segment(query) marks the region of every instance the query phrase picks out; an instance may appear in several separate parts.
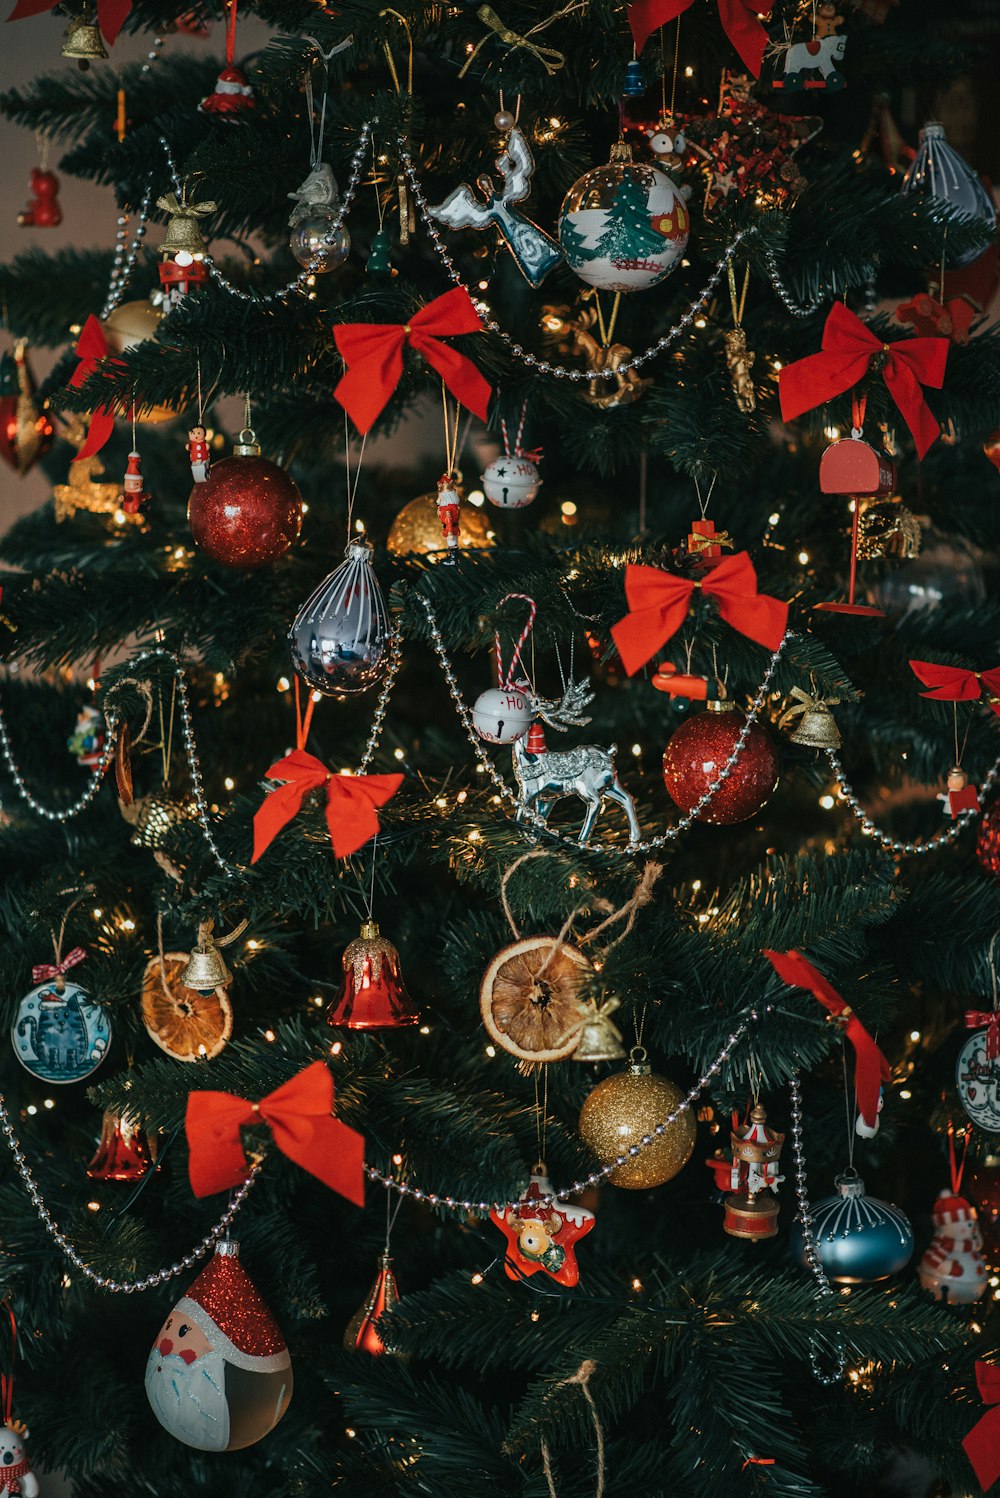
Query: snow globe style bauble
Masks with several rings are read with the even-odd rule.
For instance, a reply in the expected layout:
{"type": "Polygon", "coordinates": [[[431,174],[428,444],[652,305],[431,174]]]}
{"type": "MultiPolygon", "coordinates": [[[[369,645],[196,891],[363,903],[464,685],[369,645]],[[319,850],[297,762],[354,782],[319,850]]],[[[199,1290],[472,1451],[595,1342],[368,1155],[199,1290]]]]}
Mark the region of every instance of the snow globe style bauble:
{"type": "Polygon", "coordinates": [[[691,220],[679,187],[661,167],[632,161],[630,146],[620,141],[613,149],[609,163],[588,172],[569,189],[561,209],[558,229],[560,242],[568,263],[579,277],[597,290],[623,292],[647,289],[661,282],[679,263],[688,241],[691,220]]]}

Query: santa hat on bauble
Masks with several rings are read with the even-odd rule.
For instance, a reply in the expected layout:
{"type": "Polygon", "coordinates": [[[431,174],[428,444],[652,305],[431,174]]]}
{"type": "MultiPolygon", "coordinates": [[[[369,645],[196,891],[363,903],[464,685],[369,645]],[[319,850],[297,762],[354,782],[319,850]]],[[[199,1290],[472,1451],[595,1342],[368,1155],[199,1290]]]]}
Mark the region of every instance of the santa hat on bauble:
{"type": "Polygon", "coordinates": [[[252,89],[242,71],[231,65],[226,65],[219,74],[214,92],[201,101],[199,108],[203,112],[225,114],[254,109],[256,104],[252,89]]]}
{"type": "Polygon", "coordinates": [[[176,1307],[176,1314],[186,1317],[198,1325],[227,1363],[254,1373],[271,1373],[290,1368],[290,1358],[281,1330],[238,1259],[238,1243],[222,1242],[217,1245],[215,1255],[176,1307]]]}

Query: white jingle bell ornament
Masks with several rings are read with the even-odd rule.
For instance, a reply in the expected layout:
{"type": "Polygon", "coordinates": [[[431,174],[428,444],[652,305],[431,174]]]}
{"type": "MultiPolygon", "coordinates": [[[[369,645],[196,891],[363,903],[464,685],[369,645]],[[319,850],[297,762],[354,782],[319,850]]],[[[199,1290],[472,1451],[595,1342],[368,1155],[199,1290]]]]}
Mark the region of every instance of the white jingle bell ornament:
{"type": "Polygon", "coordinates": [[[510,745],[521,739],[531,726],[534,715],[533,696],[526,682],[514,676],[522,670],[521,652],[532,629],[537,610],[534,600],[523,594],[508,594],[500,602],[498,609],[513,600],[523,601],[529,606],[529,617],[515,645],[506,671],[503,664],[499,631],[495,637],[495,652],[499,685],[483,692],[476,701],[472,711],[473,725],[479,737],[487,742],[500,745],[510,745]]]}
{"type": "Polygon", "coordinates": [[[542,482],[536,463],[527,456],[504,454],[487,465],[481,477],[484,492],[487,499],[498,507],[506,509],[518,509],[528,506],[536,497],[542,482]]]}

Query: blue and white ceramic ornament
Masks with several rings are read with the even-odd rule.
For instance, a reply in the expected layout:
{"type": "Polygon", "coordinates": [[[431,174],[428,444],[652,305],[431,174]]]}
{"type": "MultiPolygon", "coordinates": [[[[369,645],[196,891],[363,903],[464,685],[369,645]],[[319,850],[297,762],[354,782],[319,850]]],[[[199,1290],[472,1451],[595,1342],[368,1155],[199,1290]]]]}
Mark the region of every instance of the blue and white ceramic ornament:
{"type": "MultiPolygon", "coordinates": [[[[898,1208],[866,1195],[864,1185],[856,1171],[851,1169],[835,1177],[837,1194],[821,1200],[810,1208],[816,1249],[821,1264],[831,1280],[844,1284],[871,1283],[897,1273],[907,1265],[913,1253],[913,1233],[908,1219],[898,1208]]],[[[788,1244],[799,1264],[806,1267],[801,1221],[795,1221],[788,1244]]]]}
{"type": "Polygon", "coordinates": [[[92,1000],[78,984],[64,979],[61,987],[53,980],[43,981],[22,999],[10,1034],[14,1051],[21,1064],[38,1079],[56,1085],[74,1083],[87,1077],[101,1064],[110,1046],[111,1026],[107,1010],[92,1000]]]}

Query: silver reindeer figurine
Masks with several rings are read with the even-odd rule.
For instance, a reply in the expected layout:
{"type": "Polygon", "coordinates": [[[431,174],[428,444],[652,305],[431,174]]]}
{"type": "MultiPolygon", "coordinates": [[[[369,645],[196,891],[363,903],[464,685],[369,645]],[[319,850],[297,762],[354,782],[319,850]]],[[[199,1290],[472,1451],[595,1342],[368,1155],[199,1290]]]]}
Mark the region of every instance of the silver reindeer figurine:
{"type": "MultiPolygon", "coordinates": [[[[581,745],[567,751],[551,752],[544,748],[532,752],[531,741],[540,736],[538,729],[534,729],[512,745],[514,768],[520,791],[519,820],[530,810],[545,823],[557,799],[574,794],[585,803],[586,811],[579,837],[580,846],[587,844],[606,797],[622,807],[628,820],[630,845],[636,844],[642,836],[632,797],[619,782],[615,765],[616,745],[606,749],[592,745],[581,745]]],[[[531,706],[534,714],[552,728],[561,731],[570,726],[582,726],[592,721],[582,713],[595,696],[585,682],[574,683],[571,679],[560,701],[531,696],[531,706]]]]}

